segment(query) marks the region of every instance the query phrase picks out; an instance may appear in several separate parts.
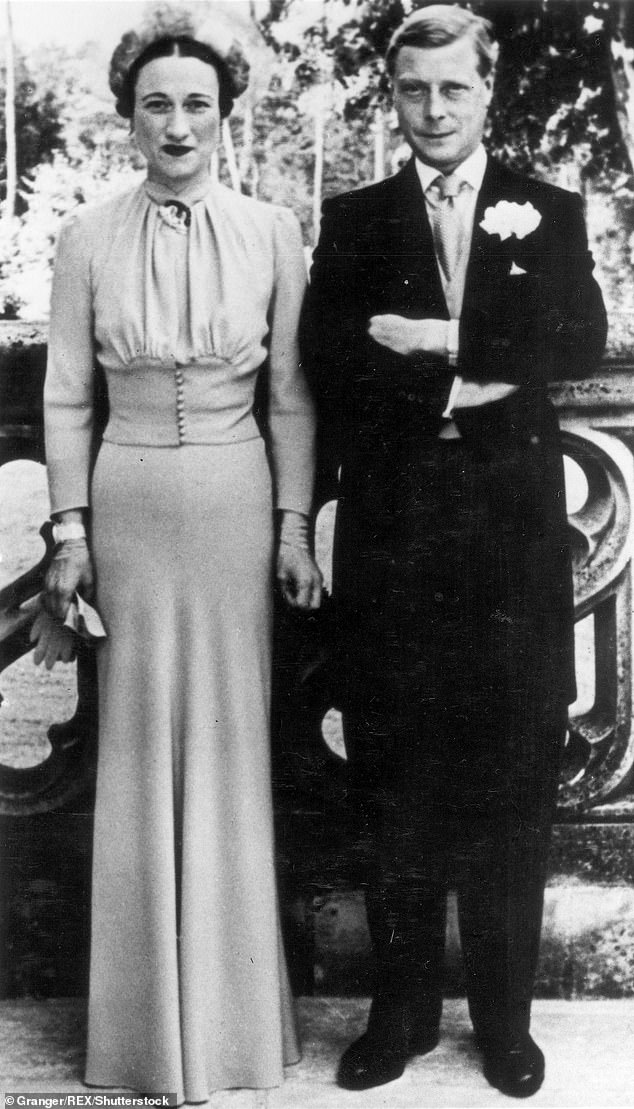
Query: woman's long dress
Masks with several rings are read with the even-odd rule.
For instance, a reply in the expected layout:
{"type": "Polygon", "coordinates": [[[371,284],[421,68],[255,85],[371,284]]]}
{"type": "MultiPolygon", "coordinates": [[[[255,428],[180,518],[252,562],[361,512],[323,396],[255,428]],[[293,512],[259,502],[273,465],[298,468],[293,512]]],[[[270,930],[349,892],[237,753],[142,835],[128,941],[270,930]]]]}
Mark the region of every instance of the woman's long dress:
{"type": "Polygon", "coordinates": [[[81,209],[63,229],[56,261],[46,393],[48,459],[53,511],[90,504],[98,606],[109,636],[99,651],[99,754],[94,848],[92,942],[87,1083],[177,1094],[180,1101],[203,1102],[215,1088],[276,1086],[298,1054],[279,928],[275,881],[269,755],[272,505],[307,512],[310,498],[310,420],[301,400],[279,418],[273,454],[274,502],[268,461],[252,413],[254,383],[272,332],[271,319],[291,295],[281,258],[299,234],[291,213],[242,198],[217,185],[192,197],[190,228],[171,220],[160,189],[146,185],[95,208],[81,209]],[[91,479],[89,475],[93,358],[105,368],[111,414],[91,479]]]}

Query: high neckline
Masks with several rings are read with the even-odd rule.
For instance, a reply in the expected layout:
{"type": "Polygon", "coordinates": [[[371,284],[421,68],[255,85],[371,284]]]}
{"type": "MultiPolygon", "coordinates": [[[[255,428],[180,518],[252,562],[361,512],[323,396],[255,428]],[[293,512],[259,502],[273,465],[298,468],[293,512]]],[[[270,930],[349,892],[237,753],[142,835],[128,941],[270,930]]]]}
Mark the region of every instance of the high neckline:
{"type": "Polygon", "coordinates": [[[213,186],[213,177],[207,177],[204,181],[200,181],[179,191],[163,184],[146,179],[144,183],[145,190],[151,200],[160,205],[170,200],[177,200],[182,203],[191,206],[204,199],[209,193],[213,186]]]}

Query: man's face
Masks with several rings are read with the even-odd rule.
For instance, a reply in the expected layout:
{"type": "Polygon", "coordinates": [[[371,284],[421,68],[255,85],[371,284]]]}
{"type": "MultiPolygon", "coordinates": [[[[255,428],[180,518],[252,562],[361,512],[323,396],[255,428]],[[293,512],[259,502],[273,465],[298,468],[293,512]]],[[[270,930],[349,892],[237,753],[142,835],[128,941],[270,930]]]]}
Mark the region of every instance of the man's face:
{"type": "Polygon", "coordinates": [[[402,133],[417,157],[445,174],[449,174],[475,151],[481,141],[492,93],[493,76],[482,77],[478,69],[478,57],[473,43],[467,36],[447,45],[430,48],[404,46],[397,54],[393,79],[394,100],[402,133]]]}

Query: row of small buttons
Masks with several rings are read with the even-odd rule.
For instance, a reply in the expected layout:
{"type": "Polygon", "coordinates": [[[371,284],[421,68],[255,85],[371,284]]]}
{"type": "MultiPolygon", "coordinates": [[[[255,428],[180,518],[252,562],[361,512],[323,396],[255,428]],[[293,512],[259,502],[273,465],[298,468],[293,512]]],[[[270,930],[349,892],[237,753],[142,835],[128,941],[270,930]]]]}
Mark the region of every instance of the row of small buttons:
{"type": "Polygon", "coordinates": [[[183,444],[185,440],[184,392],[184,376],[182,370],[176,367],[175,371],[176,393],[176,408],[178,437],[179,445],[183,444]]]}

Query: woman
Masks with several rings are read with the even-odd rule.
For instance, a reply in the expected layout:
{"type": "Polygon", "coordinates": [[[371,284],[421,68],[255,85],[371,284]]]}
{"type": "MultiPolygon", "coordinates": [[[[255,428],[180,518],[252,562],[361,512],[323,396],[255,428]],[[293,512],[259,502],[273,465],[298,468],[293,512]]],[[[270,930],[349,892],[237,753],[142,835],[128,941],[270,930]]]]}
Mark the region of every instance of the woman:
{"type": "Polygon", "coordinates": [[[322,582],[306,542],[313,469],[313,414],[297,360],[296,327],[305,276],[299,228],[292,214],[232,192],[211,179],[210,162],[218,143],[220,123],[245,85],[248,68],[239,47],[210,24],[181,31],[174,37],[127,34],[113,56],[110,78],[120,114],[129,118],[148,167],[145,184],[100,205],[77,210],[63,228],[56,259],[45,397],[47,451],[52,507],[59,545],[46,582],[47,611],[62,620],[76,591],[95,598],[108,638],[98,649],[100,731],[95,833],[87,1084],[177,1093],[179,1101],[203,1102],[215,1088],[276,1086],[298,1056],[279,930],[275,885],[268,745],[273,504],[281,517],[276,572],[288,603],[303,608],[318,607],[322,582]],[[105,371],[111,412],[94,468],[90,474],[94,360],[105,371]],[[271,468],[252,413],[256,376],[269,356],[268,450],[271,468]]]}

